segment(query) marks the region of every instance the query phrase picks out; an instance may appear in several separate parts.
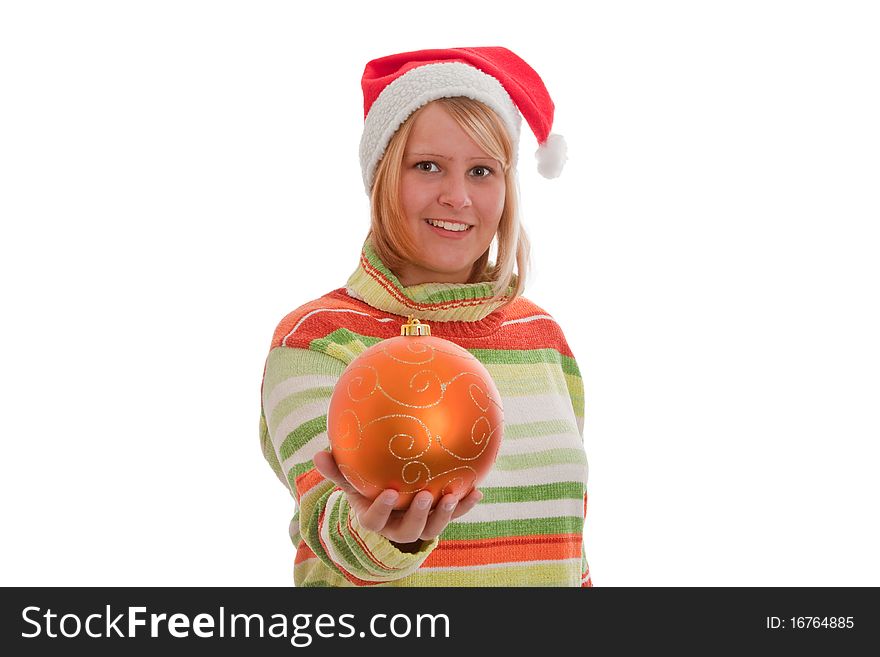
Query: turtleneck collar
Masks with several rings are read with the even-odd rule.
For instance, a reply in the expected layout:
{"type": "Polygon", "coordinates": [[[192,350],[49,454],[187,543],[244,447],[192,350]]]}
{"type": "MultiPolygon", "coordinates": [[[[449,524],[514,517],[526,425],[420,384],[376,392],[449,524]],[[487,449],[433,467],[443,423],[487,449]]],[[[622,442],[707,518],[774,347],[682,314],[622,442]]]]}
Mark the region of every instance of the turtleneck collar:
{"type": "MultiPolygon", "coordinates": [[[[382,311],[403,316],[412,314],[420,320],[440,322],[480,322],[500,306],[506,299],[490,302],[493,292],[491,283],[426,283],[410,286],[403,286],[399,279],[381,262],[368,239],[364,244],[358,267],[348,280],[346,290],[348,294],[382,311]]],[[[511,287],[509,294],[514,293],[511,287]]]]}

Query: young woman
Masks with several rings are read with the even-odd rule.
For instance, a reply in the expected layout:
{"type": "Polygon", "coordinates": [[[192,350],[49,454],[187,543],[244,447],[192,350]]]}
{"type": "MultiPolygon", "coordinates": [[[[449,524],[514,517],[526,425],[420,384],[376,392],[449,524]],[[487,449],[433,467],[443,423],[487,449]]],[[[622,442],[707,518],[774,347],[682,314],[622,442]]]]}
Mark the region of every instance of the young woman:
{"type": "Polygon", "coordinates": [[[294,580],[298,586],[592,586],[583,546],[587,469],[583,441],[583,387],[578,366],[557,323],[546,312],[523,297],[530,249],[517,212],[516,160],[521,116],[525,117],[541,145],[539,170],[547,177],[558,175],[565,157],[562,139],[549,133],[554,106],[538,74],[514,53],[500,47],[405,52],[369,62],[364,72],[365,128],[360,146],[364,185],[371,199],[371,226],[356,269],[346,285],[298,308],[279,322],[267,360],[262,387],[261,441],[265,457],[298,503],[289,531],[296,548],[294,580]],[[432,333],[466,348],[487,367],[503,399],[504,436],[495,465],[480,487],[461,498],[448,493],[431,509],[432,495],[425,491],[404,511],[393,510],[398,493],[388,489],[373,500],[361,496],[342,476],[328,448],[326,415],[333,387],[348,363],[378,340],[396,336],[409,314],[431,325],[432,333]],[[493,242],[497,243],[495,263],[488,260],[493,242]]]}

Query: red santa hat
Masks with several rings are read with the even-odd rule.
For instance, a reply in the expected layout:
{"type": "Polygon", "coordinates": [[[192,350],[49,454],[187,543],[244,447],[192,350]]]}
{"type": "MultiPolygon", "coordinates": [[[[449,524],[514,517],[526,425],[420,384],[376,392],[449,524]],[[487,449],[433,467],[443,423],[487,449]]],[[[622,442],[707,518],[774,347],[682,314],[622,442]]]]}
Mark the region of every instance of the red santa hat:
{"type": "Polygon", "coordinates": [[[506,127],[513,144],[514,159],[518,151],[521,118],[525,118],[538,142],[538,170],[544,177],[555,178],[560,174],[566,159],[566,143],[560,135],[550,134],[554,113],[554,105],[540,76],[523,59],[504,47],[477,47],[470,48],[434,49],[395,54],[370,61],[365,68],[362,79],[365,121],[360,147],[360,159],[364,184],[369,195],[377,167],[393,134],[412,113],[429,102],[440,98],[462,96],[480,101],[496,112],[506,127]]]}

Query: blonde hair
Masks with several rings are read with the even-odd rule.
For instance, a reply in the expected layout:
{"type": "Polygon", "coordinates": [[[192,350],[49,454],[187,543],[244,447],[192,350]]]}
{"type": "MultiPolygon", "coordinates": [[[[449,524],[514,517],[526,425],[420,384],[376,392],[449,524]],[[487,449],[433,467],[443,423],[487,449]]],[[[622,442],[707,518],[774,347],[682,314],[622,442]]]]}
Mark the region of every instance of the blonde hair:
{"type": "MultiPolygon", "coordinates": [[[[494,293],[491,302],[502,300],[512,286],[515,290],[500,307],[507,305],[523,294],[529,264],[529,241],[520,221],[518,209],[519,202],[512,142],[500,118],[483,103],[464,97],[435,99],[475,143],[493,158],[501,162],[505,181],[505,201],[495,239],[497,246],[497,261],[490,266],[489,259],[492,244],[474,263],[468,283],[490,282],[494,293]]],[[[377,168],[371,193],[371,227],[367,237],[382,262],[393,271],[399,271],[401,266],[416,259],[417,250],[411,239],[400,200],[400,176],[405,147],[416,118],[427,104],[408,117],[393,135],[377,168]]]]}

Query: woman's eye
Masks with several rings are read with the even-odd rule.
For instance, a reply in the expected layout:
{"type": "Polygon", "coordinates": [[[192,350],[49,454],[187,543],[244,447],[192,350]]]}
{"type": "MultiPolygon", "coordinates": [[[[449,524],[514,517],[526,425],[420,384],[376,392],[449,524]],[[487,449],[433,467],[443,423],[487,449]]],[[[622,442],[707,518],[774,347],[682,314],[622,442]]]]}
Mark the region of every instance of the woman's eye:
{"type": "Polygon", "coordinates": [[[418,170],[426,172],[440,171],[435,163],[427,161],[423,161],[425,162],[420,162],[415,165],[418,170]]]}
{"type": "Polygon", "coordinates": [[[477,166],[472,169],[472,173],[477,177],[488,177],[493,172],[490,168],[482,166],[477,166]]]}

